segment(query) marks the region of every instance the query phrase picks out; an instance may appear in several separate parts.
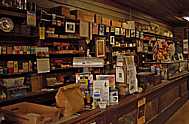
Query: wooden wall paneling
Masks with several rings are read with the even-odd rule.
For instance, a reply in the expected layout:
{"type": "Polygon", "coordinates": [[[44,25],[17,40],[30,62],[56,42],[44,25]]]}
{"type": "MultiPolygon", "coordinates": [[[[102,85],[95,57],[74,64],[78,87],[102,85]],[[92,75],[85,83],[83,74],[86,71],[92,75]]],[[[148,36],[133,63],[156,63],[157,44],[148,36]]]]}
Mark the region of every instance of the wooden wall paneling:
{"type": "Polygon", "coordinates": [[[94,124],[92,123],[99,124],[107,124],[106,121],[105,115],[104,114],[100,114],[102,115],[97,116],[94,118],[88,121],[86,122],[88,123],[84,122],[83,124],[94,124]]]}
{"type": "Polygon", "coordinates": [[[184,27],[176,27],[173,29],[173,33],[176,38],[176,41],[181,42],[184,40],[184,27]]]}
{"type": "Polygon", "coordinates": [[[111,26],[110,23],[111,20],[110,19],[106,17],[102,17],[102,24],[106,25],[107,26],[111,26]]]}
{"type": "Polygon", "coordinates": [[[71,13],[76,16],[76,19],[79,20],[90,22],[94,22],[94,18],[95,14],[91,12],[84,11],[80,10],[73,10],[71,13]]]}
{"type": "Polygon", "coordinates": [[[165,110],[164,111],[159,113],[159,115],[155,118],[146,123],[147,124],[162,124],[166,122],[170,116],[174,114],[187,100],[187,98],[183,98],[181,99],[174,102],[172,102],[174,103],[165,110]]]}
{"type": "Polygon", "coordinates": [[[180,85],[180,96],[182,97],[187,95],[188,94],[187,83],[187,79],[182,79],[181,81],[182,83],[180,85]]]}
{"type": "Polygon", "coordinates": [[[170,89],[170,90],[161,96],[160,97],[160,103],[159,108],[160,106],[160,111],[162,111],[174,101],[178,99],[179,97],[179,87],[177,86],[170,89]]]}
{"type": "Polygon", "coordinates": [[[152,119],[152,118],[158,114],[158,110],[159,98],[156,98],[154,99],[149,102],[147,102],[146,107],[146,111],[145,114],[146,112],[145,118],[146,116],[146,121],[148,121],[152,119]]]}
{"type": "Polygon", "coordinates": [[[136,101],[132,103],[131,103],[127,105],[128,104],[122,105],[118,108],[116,109],[115,114],[116,114],[116,118],[113,122],[113,124],[122,124],[124,121],[124,123],[128,123],[128,121],[136,122],[135,121],[137,120],[135,120],[137,117],[138,116],[134,114],[130,114],[128,117],[128,113],[135,111],[137,111],[137,101],[136,101]]]}
{"type": "Polygon", "coordinates": [[[106,124],[117,124],[117,115],[118,117],[116,109],[110,109],[112,110],[108,110],[106,113],[106,124]]]}
{"type": "Polygon", "coordinates": [[[116,118],[118,119],[111,124],[137,124],[137,115],[138,111],[136,110],[134,110],[128,113],[126,113],[121,116],[118,117],[120,118],[116,118]]]}
{"type": "Polygon", "coordinates": [[[97,14],[95,16],[95,23],[98,24],[102,24],[102,16],[97,14]]]}
{"type": "MultiPolygon", "coordinates": [[[[184,95],[183,91],[188,92],[186,86],[187,88],[187,82],[188,78],[187,77],[173,82],[159,91],[157,92],[162,92],[162,94],[156,98],[157,102],[159,100],[158,110],[158,114],[153,117],[151,113],[149,114],[147,113],[151,110],[149,110],[149,106],[153,103],[147,103],[147,110],[146,114],[147,118],[147,123],[145,124],[161,124],[165,122],[174,112],[186,102],[188,95],[186,92],[184,95]],[[149,119],[151,115],[152,118],[150,119],[148,121],[148,117],[149,119]]],[[[149,98],[148,100],[148,102],[149,102],[149,98]]],[[[150,98],[152,97],[148,97],[150,98]]]]}
{"type": "Polygon", "coordinates": [[[122,25],[122,23],[120,21],[116,20],[112,20],[112,26],[115,27],[121,27],[122,25]]]}

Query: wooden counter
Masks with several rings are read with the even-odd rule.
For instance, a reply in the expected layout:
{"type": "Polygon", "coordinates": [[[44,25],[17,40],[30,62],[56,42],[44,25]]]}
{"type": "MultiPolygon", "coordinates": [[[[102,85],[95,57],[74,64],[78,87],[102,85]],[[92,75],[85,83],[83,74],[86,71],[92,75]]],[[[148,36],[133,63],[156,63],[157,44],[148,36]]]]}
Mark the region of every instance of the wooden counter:
{"type": "Polygon", "coordinates": [[[186,74],[181,77],[171,80],[167,81],[167,80],[154,87],[149,90],[145,91],[144,93],[127,96],[124,97],[120,99],[120,101],[118,105],[111,106],[104,110],[97,109],[90,111],[82,113],[81,114],[81,115],[77,117],[78,116],[69,117],[72,119],[65,119],[61,121],[57,122],[57,124],[137,124],[137,116],[138,110],[137,106],[138,102],[139,99],[146,98],[145,117],[146,123],[144,124],[162,124],[179,108],[187,101],[188,95],[187,83],[188,81],[188,74],[186,74]]]}

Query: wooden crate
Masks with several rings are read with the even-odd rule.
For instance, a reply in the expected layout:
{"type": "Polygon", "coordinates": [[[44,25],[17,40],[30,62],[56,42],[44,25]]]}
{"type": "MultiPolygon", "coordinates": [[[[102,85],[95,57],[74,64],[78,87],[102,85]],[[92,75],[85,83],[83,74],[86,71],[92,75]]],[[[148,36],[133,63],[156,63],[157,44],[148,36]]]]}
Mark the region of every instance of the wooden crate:
{"type": "Polygon", "coordinates": [[[58,121],[59,117],[59,113],[60,113],[58,109],[54,107],[51,107],[37,104],[25,102],[20,102],[22,103],[19,103],[7,106],[1,108],[4,113],[5,113],[5,117],[9,120],[13,121],[19,124],[49,124],[58,121]]]}

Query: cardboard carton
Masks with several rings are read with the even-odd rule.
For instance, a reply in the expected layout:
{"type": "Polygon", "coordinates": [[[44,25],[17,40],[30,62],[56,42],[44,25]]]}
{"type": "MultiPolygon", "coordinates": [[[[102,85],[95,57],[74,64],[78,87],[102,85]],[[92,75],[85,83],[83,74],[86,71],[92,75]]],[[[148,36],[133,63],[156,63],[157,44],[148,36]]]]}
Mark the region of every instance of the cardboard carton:
{"type": "Polygon", "coordinates": [[[19,103],[7,106],[1,108],[3,112],[4,114],[5,112],[5,117],[9,120],[13,121],[19,124],[49,124],[58,121],[59,117],[59,113],[60,113],[58,109],[54,107],[50,107],[42,105],[31,103],[26,102],[23,102],[19,103]]]}

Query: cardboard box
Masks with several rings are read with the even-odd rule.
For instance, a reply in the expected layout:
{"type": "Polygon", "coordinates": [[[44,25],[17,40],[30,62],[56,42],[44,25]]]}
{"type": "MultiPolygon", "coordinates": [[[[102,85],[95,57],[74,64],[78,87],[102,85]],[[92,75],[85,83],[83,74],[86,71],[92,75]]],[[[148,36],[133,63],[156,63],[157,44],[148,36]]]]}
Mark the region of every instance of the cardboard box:
{"type": "Polygon", "coordinates": [[[20,102],[22,103],[19,103],[7,106],[1,108],[3,112],[4,114],[5,112],[5,117],[9,120],[13,121],[20,124],[48,124],[53,122],[58,121],[59,117],[59,113],[60,113],[58,109],[54,107],[51,107],[37,104],[25,102],[20,102]]]}
{"type": "Polygon", "coordinates": [[[121,27],[122,23],[121,22],[116,20],[112,20],[112,26],[115,27],[121,27]]]}
{"type": "Polygon", "coordinates": [[[80,20],[90,22],[94,22],[94,16],[95,14],[91,12],[84,11],[78,10],[74,10],[70,12],[72,13],[71,14],[76,16],[76,20],[80,20]]]}
{"type": "Polygon", "coordinates": [[[34,75],[32,76],[31,77],[31,82],[32,92],[36,92],[41,91],[42,87],[43,87],[42,83],[43,81],[42,76],[34,75]]]}
{"type": "Polygon", "coordinates": [[[107,26],[111,26],[110,22],[112,21],[108,18],[104,17],[102,17],[102,24],[106,25],[107,26]]]}
{"type": "Polygon", "coordinates": [[[70,9],[67,7],[63,6],[60,6],[52,8],[50,10],[51,13],[64,16],[69,17],[70,15],[70,9]]]}

